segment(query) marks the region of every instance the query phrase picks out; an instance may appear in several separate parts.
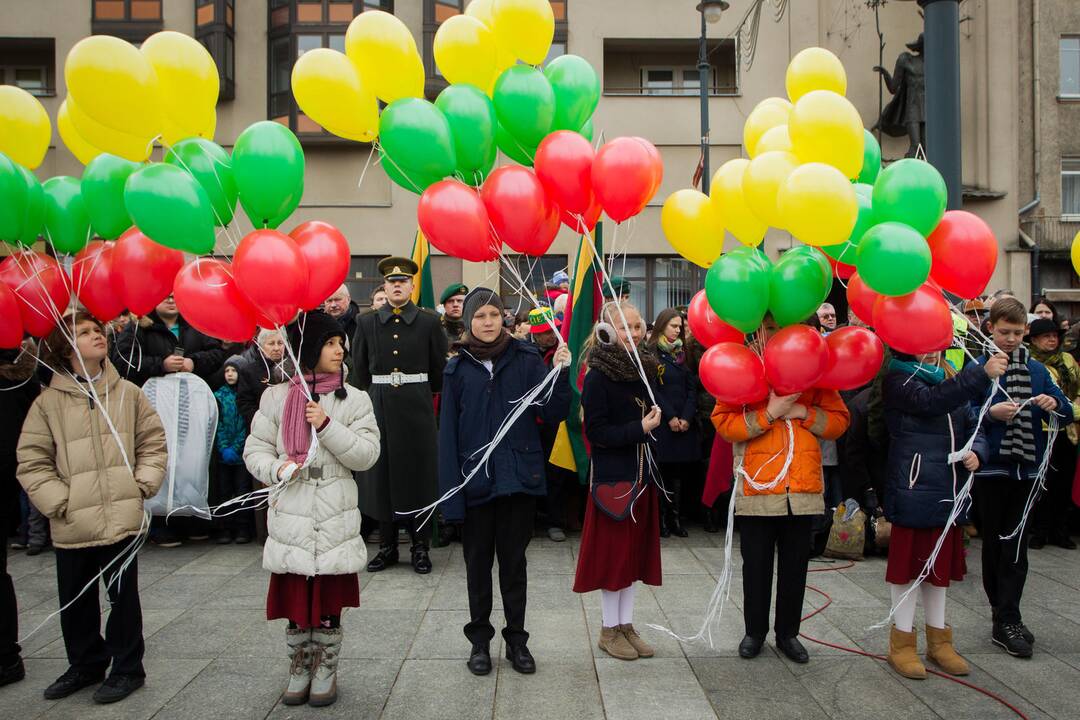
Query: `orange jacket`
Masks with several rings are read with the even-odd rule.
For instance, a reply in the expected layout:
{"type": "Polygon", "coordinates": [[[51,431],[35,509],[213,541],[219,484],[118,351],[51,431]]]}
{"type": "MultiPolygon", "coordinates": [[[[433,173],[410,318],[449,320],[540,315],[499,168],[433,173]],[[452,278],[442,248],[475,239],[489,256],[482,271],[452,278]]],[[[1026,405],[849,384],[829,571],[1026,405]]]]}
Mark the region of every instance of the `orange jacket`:
{"type": "Polygon", "coordinates": [[[808,414],[805,420],[776,420],[770,423],[766,414],[767,400],[744,407],[717,402],[711,417],[718,434],[733,444],[737,488],[736,515],[785,515],[789,513],[797,515],[818,514],[824,512],[822,467],[819,439],[834,440],[844,433],[850,422],[849,412],[839,394],[832,390],[812,389],[801,394],[798,403],[807,407],[808,414]],[[793,448],[791,462],[784,477],[771,488],[761,489],[751,486],[747,476],[759,484],[768,484],[775,480],[785,465],[792,440],[793,434],[793,448]]]}

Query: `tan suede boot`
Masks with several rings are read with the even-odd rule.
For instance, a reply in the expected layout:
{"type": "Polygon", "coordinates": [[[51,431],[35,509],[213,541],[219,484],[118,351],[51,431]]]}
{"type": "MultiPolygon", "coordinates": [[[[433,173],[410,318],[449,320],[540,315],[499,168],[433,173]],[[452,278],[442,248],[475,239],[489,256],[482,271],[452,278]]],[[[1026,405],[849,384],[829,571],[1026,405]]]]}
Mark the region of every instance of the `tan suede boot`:
{"type": "Polygon", "coordinates": [[[653,648],[642,639],[635,629],[632,624],[625,624],[618,627],[629,643],[636,651],[640,658],[649,658],[653,657],[655,653],[653,648]]]}
{"type": "Polygon", "coordinates": [[[926,658],[947,673],[956,676],[968,675],[970,671],[968,663],[959,655],[954,646],[951,625],[941,629],[926,625],[927,648],[926,658]]]}
{"type": "Polygon", "coordinates": [[[291,659],[289,684],[282,698],[283,704],[291,706],[304,704],[308,699],[311,678],[312,662],[311,633],[310,629],[287,629],[288,654],[291,659]]]}
{"type": "Polygon", "coordinates": [[[914,632],[902,632],[893,625],[891,629],[888,662],[900,675],[910,679],[925,679],[927,674],[925,667],[917,655],[916,646],[916,636],[914,632]]]}
{"type": "Polygon", "coordinates": [[[614,627],[603,627],[601,631],[598,647],[614,658],[625,660],[636,660],[639,656],[638,652],[621,631],[619,626],[614,627]]]}

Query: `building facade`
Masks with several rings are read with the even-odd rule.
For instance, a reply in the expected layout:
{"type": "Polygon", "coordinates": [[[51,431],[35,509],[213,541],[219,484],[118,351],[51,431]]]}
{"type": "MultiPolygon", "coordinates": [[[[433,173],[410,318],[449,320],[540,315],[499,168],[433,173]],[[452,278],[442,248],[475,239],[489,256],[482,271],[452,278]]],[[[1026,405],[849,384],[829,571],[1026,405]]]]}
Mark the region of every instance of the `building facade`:
{"type": "MultiPolygon", "coordinates": [[[[3,82],[20,84],[39,95],[53,119],[66,92],[62,68],[67,51],[82,37],[100,31],[138,42],[161,28],[182,31],[202,41],[215,57],[222,78],[216,141],[228,149],[247,124],[269,118],[288,125],[300,136],[308,160],[304,201],[284,229],[314,218],[334,223],[347,235],[354,255],[350,284],[355,298],[363,303],[376,283],[375,261],[389,253],[409,253],[416,230],[417,196],[393,185],[378,165],[370,146],[331,137],[297,110],[288,87],[292,64],[299,55],[315,47],[343,48],[347,24],[359,12],[377,8],[394,12],[413,32],[428,71],[427,93],[433,98],[443,84],[432,62],[431,41],[440,23],[463,10],[466,0],[6,0],[0,50],[3,82]]],[[[1059,43],[1062,69],[1073,45],[1061,28],[1079,29],[1076,4],[1066,0],[963,0],[961,36],[965,207],[985,218],[997,235],[1002,253],[992,287],[1010,287],[1023,297],[1029,292],[1033,254],[1021,235],[1018,211],[1041,189],[1043,211],[1059,217],[1074,205],[1080,214],[1080,134],[1068,96],[1053,97],[1049,86],[1080,94],[1078,75],[1056,76],[1059,43]],[[1030,92],[1041,80],[1042,131],[1057,133],[1043,143],[1040,175],[1030,165],[1032,138],[1030,92]],[[1039,79],[1031,79],[1031,13],[1041,12],[1039,79]],[[1076,186],[1064,179],[1075,168],[1076,186]]],[[[582,55],[600,74],[603,96],[593,121],[597,139],[636,134],[654,141],[663,155],[666,176],[656,198],[639,217],[620,226],[605,222],[604,246],[619,253],[613,272],[632,280],[633,298],[649,317],[668,305],[685,303],[702,284],[704,272],[675,256],[660,231],[660,206],[671,191],[690,186],[700,155],[698,43],[700,19],[693,0],[551,0],[557,26],[551,57],[566,52],[582,55]]],[[[784,94],[784,73],[791,56],[807,46],[821,45],[834,51],[848,68],[848,94],[869,128],[879,112],[879,43],[874,12],[864,0],[730,0],[730,7],[708,31],[712,169],[740,154],[743,120],[762,98],[784,94]]],[[[920,34],[922,21],[915,1],[889,0],[877,10],[885,45],[882,64],[891,70],[897,55],[920,34]]],[[[498,282],[498,267],[433,257],[436,291],[456,280],[472,285],[498,282]]],[[[536,285],[573,261],[578,239],[564,228],[548,256],[535,265],[522,262],[536,285]]],[[[54,144],[38,174],[40,179],[62,174],[80,176],[82,168],[54,134],[54,144]]],[[[774,257],[793,243],[786,233],[770,231],[765,248],[774,257]]],[[[907,138],[884,138],[883,153],[888,160],[904,156],[907,138]]],[[[238,212],[241,233],[247,220],[238,212]]]]}

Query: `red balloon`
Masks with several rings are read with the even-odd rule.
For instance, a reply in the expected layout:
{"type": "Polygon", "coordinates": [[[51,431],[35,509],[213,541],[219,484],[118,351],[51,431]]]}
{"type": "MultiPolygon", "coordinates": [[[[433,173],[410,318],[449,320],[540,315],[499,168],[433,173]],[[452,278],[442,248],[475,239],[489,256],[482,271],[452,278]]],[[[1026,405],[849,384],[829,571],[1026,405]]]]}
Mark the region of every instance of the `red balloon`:
{"type": "Polygon", "coordinates": [[[826,344],[828,348],[828,363],[825,373],[817,383],[817,387],[839,390],[847,390],[857,388],[871,381],[880,369],[884,355],[884,345],[872,330],[852,326],[841,328],[829,334],[826,338],[826,344]]]}
{"type": "Polygon", "coordinates": [[[534,159],[536,175],[553,201],[570,214],[587,214],[593,201],[591,172],[595,154],[591,143],[577,132],[563,130],[550,133],[538,146],[534,159]]]}
{"type": "Polygon", "coordinates": [[[587,211],[582,214],[574,214],[570,213],[564,209],[561,209],[561,222],[579,235],[593,230],[599,220],[602,210],[599,200],[597,200],[594,193],[591,197],[591,203],[587,211]],[[583,231],[582,227],[583,223],[585,227],[583,231]]]}
{"type": "Polygon", "coordinates": [[[558,230],[558,216],[553,228],[551,220],[557,208],[532,170],[518,165],[507,165],[494,170],[486,179],[480,192],[495,237],[515,251],[534,256],[544,255],[550,247],[558,230]]]}
{"type": "Polygon", "coordinates": [[[174,295],[178,310],[188,323],[204,334],[229,342],[246,342],[254,336],[256,328],[255,310],[236,284],[231,264],[220,260],[200,258],[182,268],[175,278],[174,295]]]}
{"type": "Polygon", "coordinates": [[[653,143],[643,137],[637,136],[632,137],[643,145],[648,153],[653,166],[654,180],[654,185],[651,194],[653,197],[659,189],[663,178],[663,161],[660,153],[653,143]]]}
{"type": "Polygon", "coordinates": [[[856,273],[851,276],[848,283],[846,294],[849,306],[858,318],[868,325],[873,325],[873,312],[875,304],[880,295],[866,285],[856,273]]]}
{"type": "Polygon", "coordinates": [[[308,221],[295,228],[288,234],[295,242],[306,261],[309,273],[307,290],[300,308],[310,310],[318,307],[343,284],[348,275],[351,259],[351,252],[347,240],[337,228],[328,223],[320,221],[308,221]]]}
{"type": "Polygon", "coordinates": [[[833,276],[841,280],[848,280],[856,271],[856,266],[841,262],[836,260],[827,254],[819,248],[815,248],[829,261],[833,276]]]}
{"type": "Polygon", "coordinates": [[[165,247],[153,241],[133,226],[117,239],[113,251],[114,278],[117,292],[127,309],[137,316],[147,315],[172,292],[175,277],[183,265],[183,252],[165,247]]]}
{"type": "Polygon", "coordinates": [[[927,239],[932,255],[931,278],[946,290],[964,298],[975,298],[984,291],[992,276],[998,260],[998,244],[991,228],[978,216],[962,210],[952,210],[946,212],[937,227],[927,239]]]}
{"type": "Polygon", "coordinates": [[[20,347],[24,334],[18,298],[6,284],[0,283],[0,348],[13,349],[20,347]]]}
{"type": "Polygon", "coordinates": [[[737,343],[724,342],[713,346],[706,350],[699,363],[699,376],[702,384],[708,392],[722,402],[737,405],[749,404],[763,400],[770,394],[761,359],[757,354],[745,346],[737,343]]]}
{"type": "Polygon", "coordinates": [[[92,241],[75,256],[71,270],[74,291],[79,300],[94,317],[103,322],[108,322],[118,316],[125,308],[124,301],[116,290],[116,280],[113,270],[114,244],[101,241],[92,241]]]}
{"type": "Polygon", "coordinates": [[[694,295],[688,307],[688,322],[694,338],[706,348],[724,342],[744,344],[745,337],[742,332],[719,319],[709,304],[704,289],[694,295]]]}
{"type": "Polygon", "coordinates": [[[641,212],[655,193],[657,187],[655,159],[644,143],[632,137],[619,137],[605,144],[597,153],[592,168],[592,188],[605,212],[613,221],[621,222],[641,212]]]}
{"type": "Polygon", "coordinates": [[[24,331],[36,337],[42,337],[48,334],[67,310],[71,294],[70,278],[54,258],[35,252],[26,251],[9,256],[0,265],[0,281],[8,287],[17,298],[21,320],[24,331]]]}
{"type": "Polygon", "coordinates": [[[428,187],[421,196],[417,211],[418,223],[421,230],[432,244],[447,255],[474,262],[483,262],[495,260],[499,254],[498,240],[492,238],[492,228],[486,207],[477,191],[456,180],[443,180],[428,187]]]}
{"type": "Polygon", "coordinates": [[[791,325],[777,332],[766,344],[763,360],[766,379],[777,395],[783,396],[802,392],[812,387],[822,378],[827,368],[829,356],[825,339],[817,330],[805,325],[791,325]]]}
{"type": "Polygon", "coordinates": [[[893,297],[881,296],[875,304],[873,315],[875,328],[882,341],[894,350],[912,355],[943,350],[952,345],[953,327],[951,314],[941,292],[925,284],[914,292],[905,296],[893,297]]]}
{"type": "Polygon", "coordinates": [[[238,246],[233,259],[233,272],[236,284],[251,304],[275,325],[285,325],[294,319],[307,292],[309,271],[303,255],[293,239],[277,231],[264,229],[255,231],[247,235],[238,246]]]}

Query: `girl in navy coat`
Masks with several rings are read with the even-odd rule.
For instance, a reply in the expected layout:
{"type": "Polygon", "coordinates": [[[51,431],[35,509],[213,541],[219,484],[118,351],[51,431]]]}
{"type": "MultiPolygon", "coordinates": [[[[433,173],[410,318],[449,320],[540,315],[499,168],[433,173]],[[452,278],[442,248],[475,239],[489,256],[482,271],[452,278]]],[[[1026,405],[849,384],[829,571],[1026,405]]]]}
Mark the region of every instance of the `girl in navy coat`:
{"type": "MultiPolygon", "coordinates": [[[[507,657],[517,672],[535,673],[535,662],[526,645],[529,636],[524,628],[527,580],[525,551],[532,536],[536,498],[547,493],[539,423],[556,425],[567,417],[569,406],[569,349],[564,345],[554,352],[553,363],[561,368],[551,395],[543,394],[511,426],[508,432],[496,445],[485,466],[474,473],[466,486],[441,505],[445,522],[461,524],[471,619],[463,631],[473,646],[467,667],[476,675],[486,675],[492,668],[489,647],[495,631],[489,619],[492,607],[491,571],[496,553],[499,560],[499,579],[506,623],[503,633],[507,657]]],[[[477,467],[483,452],[518,401],[549,374],[538,346],[513,338],[503,326],[503,303],[497,294],[486,288],[476,288],[466,296],[463,312],[465,335],[453,348],[458,352],[445,366],[440,409],[439,448],[439,490],[443,494],[461,484],[465,476],[477,467]]]]}
{"type": "Polygon", "coordinates": [[[886,518],[893,524],[886,573],[895,609],[888,660],[897,673],[912,679],[924,679],[927,671],[917,655],[914,622],[916,595],[909,592],[944,532],[945,536],[930,573],[919,586],[926,619],[927,659],[952,675],[967,675],[969,666],[953,647],[951,629],[945,622],[946,589],[951,580],[962,580],[966,571],[961,526],[966,523],[966,511],[949,523],[956,494],[972,472],[987,462],[989,453],[984,431],[980,429],[971,450],[951,463],[950,456],[963,448],[979,423],[972,402],[984,399],[993,379],[1002,375],[1006,367],[1005,355],[994,356],[985,366],[971,362],[958,375],[938,352],[917,356],[894,354],[883,382],[883,398],[890,439],[884,506],[886,518]]]}

